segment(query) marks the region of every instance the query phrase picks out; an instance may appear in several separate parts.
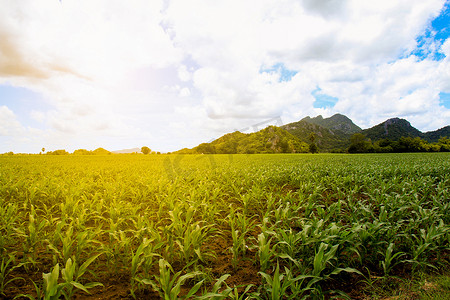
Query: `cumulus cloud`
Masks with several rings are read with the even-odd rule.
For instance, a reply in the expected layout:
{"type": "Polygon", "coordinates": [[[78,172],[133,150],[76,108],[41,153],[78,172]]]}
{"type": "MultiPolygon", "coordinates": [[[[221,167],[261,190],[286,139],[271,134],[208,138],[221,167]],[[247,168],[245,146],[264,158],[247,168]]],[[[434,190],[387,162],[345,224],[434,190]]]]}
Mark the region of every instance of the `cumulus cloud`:
{"type": "MultiPolygon", "coordinates": [[[[439,105],[439,92],[450,92],[449,41],[435,41],[431,34],[426,43],[418,44],[418,37],[432,31],[431,20],[440,14],[445,4],[444,0],[410,1],[308,0],[210,1],[206,0],[136,1],[129,2],[104,0],[94,1],[50,1],[43,3],[27,0],[7,2],[0,12],[0,84],[25,87],[40,95],[51,108],[32,111],[30,118],[46,126],[39,134],[56,145],[81,143],[87,148],[99,141],[115,147],[130,148],[129,141],[162,143],[164,150],[175,150],[193,142],[253,124],[280,115],[285,123],[295,121],[307,115],[345,113],[362,127],[371,126],[388,118],[398,116],[407,118],[422,130],[450,124],[449,110],[439,105]],[[334,107],[315,108],[313,92],[319,88],[322,94],[338,98],[334,107]],[[440,60],[415,56],[413,51],[425,47],[424,53],[439,52],[445,56],[440,60]],[[198,132],[192,140],[180,137],[198,132]],[[177,147],[170,137],[181,142],[177,147]]],[[[2,132],[18,131],[17,119],[2,107],[1,111],[10,121],[2,121],[2,132]]]]}
{"type": "Polygon", "coordinates": [[[16,116],[8,107],[3,105],[4,106],[0,106],[0,135],[3,136],[13,136],[18,134],[22,131],[22,127],[21,125],[16,118],[16,116]]]}

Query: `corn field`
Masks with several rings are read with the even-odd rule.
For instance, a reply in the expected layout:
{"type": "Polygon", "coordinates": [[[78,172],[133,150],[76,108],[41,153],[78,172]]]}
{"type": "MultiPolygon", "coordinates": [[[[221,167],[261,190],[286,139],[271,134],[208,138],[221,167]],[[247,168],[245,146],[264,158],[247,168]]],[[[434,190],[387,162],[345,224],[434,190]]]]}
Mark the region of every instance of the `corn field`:
{"type": "Polygon", "coordinates": [[[146,299],[322,299],[337,298],[368,299],[376,285],[393,283],[402,278],[412,278],[422,272],[446,272],[449,266],[450,250],[450,155],[445,153],[424,154],[342,155],[338,154],[240,155],[155,155],[65,156],[0,156],[0,298],[9,299],[146,299]]]}

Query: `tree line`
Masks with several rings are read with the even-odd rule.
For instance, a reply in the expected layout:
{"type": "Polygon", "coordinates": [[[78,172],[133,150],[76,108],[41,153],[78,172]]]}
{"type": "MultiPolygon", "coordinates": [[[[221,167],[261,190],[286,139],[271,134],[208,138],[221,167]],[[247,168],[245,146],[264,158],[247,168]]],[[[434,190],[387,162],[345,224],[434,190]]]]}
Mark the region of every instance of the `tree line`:
{"type": "Polygon", "coordinates": [[[395,153],[418,152],[450,152],[450,139],[447,137],[441,137],[437,143],[430,143],[419,137],[402,137],[397,140],[383,139],[373,142],[364,135],[360,133],[352,134],[350,141],[351,143],[347,150],[348,153],[395,153]]]}

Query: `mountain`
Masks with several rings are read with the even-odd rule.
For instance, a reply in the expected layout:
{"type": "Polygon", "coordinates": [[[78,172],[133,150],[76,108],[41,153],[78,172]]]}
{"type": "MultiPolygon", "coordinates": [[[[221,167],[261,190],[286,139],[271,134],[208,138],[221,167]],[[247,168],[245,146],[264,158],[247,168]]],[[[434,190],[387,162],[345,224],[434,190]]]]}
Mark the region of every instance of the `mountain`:
{"type": "MultiPolygon", "coordinates": [[[[450,138],[450,125],[437,130],[424,133],[415,128],[406,119],[395,118],[389,119],[373,127],[363,130],[352,122],[349,118],[341,114],[336,114],[326,119],[320,115],[313,118],[308,116],[297,122],[290,123],[280,127],[270,126],[255,133],[245,134],[237,131],[225,135],[210,143],[203,143],[191,149],[182,149],[174,153],[258,153],[295,153],[308,152],[312,136],[314,136],[315,142],[320,152],[340,152],[349,149],[351,136],[356,133],[361,133],[373,142],[387,139],[376,144],[380,147],[387,147],[393,142],[389,151],[401,149],[400,144],[406,142],[399,139],[402,137],[422,139],[429,143],[437,143],[441,137],[450,138]]],[[[388,148],[380,148],[379,150],[388,150],[388,148]]],[[[136,152],[141,151],[137,147],[136,152]]],[[[450,143],[448,147],[450,152],[450,143]]],[[[432,147],[440,147],[436,145],[432,147]]]]}
{"type": "Polygon", "coordinates": [[[141,153],[141,148],[133,148],[129,149],[124,149],[120,150],[112,151],[112,153],[117,154],[124,154],[133,153],[138,152],[136,153],[141,153]]]}
{"type": "Polygon", "coordinates": [[[303,142],[293,135],[281,128],[273,126],[270,126],[266,128],[254,133],[245,134],[238,131],[224,135],[210,143],[203,143],[191,149],[182,149],[174,153],[183,154],[216,154],[253,153],[301,153],[308,152],[309,145],[303,142]]]}
{"type": "Polygon", "coordinates": [[[331,117],[325,119],[320,115],[314,118],[308,116],[297,122],[287,124],[281,127],[304,142],[311,143],[310,138],[311,133],[314,133],[316,137],[316,143],[320,151],[326,152],[339,149],[346,149],[350,144],[350,136],[355,133],[360,132],[361,128],[356,125],[346,116],[340,114],[336,114],[331,117]]]}
{"type": "Polygon", "coordinates": [[[429,142],[432,143],[436,143],[442,137],[450,137],[450,126],[445,126],[447,127],[444,127],[435,131],[430,131],[423,134],[423,138],[429,142]]]}
{"type": "Polygon", "coordinates": [[[360,132],[373,141],[376,141],[382,139],[397,140],[401,137],[423,137],[423,133],[418,130],[412,126],[407,120],[398,118],[391,118],[379,124],[368,129],[362,130],[364,131],[360,132]]]}
{"type": "Polygon", "coordinates": [[[334,132],[339,131],[346,134],[353,134],[361,131],[362,129],[358,126],[353,123],[351,119],[344,115],[340,114],[337,114],[325,119],[320,115],[314,118],[306,117],[301,119],[309,123],[316,124],[329,129],[334,132]]]}
{"type": "Polygon", "coordinates": [[[349,141],[350,135],[339,132],[335,132],[332,130],[316,124],[310,123],[304,120],[299,121],[285,125],[281,127],[296,137],[300,140],[306,143],[311,143],[310,136],[312,133],[315,134],[315,142],[321,152],[325,152],[340,148],[347,148],[350,143],[349,141]]]}

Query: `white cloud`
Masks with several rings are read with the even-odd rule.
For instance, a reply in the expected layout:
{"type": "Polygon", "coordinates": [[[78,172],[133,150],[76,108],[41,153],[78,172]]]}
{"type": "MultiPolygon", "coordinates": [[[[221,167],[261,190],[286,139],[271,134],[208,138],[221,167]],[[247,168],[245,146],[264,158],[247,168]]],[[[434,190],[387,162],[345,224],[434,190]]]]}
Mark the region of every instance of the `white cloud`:
{"type": "MultiPolygon", "coordinates": [[[[101,142],[115,148],[128,148],[140,145],[126,143],[144,143],[156,149],[151,143],[161,143],[161,150],[174,150],[194,141],[204,140],[276,116],[282,116],[284,123],[295,121],[307,115],[345,113],[364,128],[391,117],[398,116],[407,118],[422,130],[450,123],[449,110],[439,106],[439,91],[450,92],[449,40],[442,44],[430,40],[425,47],[439,49],[447,57],[439,61],[408,56],[417,46],[416,38],[430,29],[430,21],[439,14],[445,0],[419,1],[302,0],[214,1],[204,0],[138,1],[57,1],[39,2],[27,1],[7,1],[0,12],[0,84],[25,87],[38,93],[52,109],[36,109],[27,116],[46,126],[39,134],[48,143],[75,148],[94,146],[101,142]],[[339,98],[334,108],[314,109],[314,98],[311,94],[318,86],[323,94],[339,98]],[[279,64],[298,73],[287,81],[281,80],[283,70],[266,71],[279,64]],[[183,138],[178,128],[184,128],[183,134],[201,132],[191,139],[183,138]],[[180,141],[177,146],[170,138],[180,141]]],[[[20,126],[12,120],[3,132],[20,126]]]]}
{"type": "Polygon", "coordinates": [[[3,105],[4,106],[0,106],[0,136],[13,136],[19,134],[23,129],[21,125],[17,119],[15,114],[8,107],[3,105]]]}

